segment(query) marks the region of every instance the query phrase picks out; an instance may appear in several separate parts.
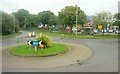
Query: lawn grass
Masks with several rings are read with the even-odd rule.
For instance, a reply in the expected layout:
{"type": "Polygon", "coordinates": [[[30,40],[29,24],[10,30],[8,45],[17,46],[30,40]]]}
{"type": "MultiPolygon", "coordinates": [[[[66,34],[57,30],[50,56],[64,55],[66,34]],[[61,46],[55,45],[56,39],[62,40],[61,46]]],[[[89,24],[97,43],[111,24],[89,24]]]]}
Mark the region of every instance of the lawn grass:
{"type": "Polygon", "coordinates": [[[4,35],[0,36],[0,38],[5,38],[12,37],[22,34],[22,32],[19,32],[14,34],[4,35]]]}
{"type": "Polygon", "coordinates": [[[29,45],[25,44],[20,46],[21,47],[18,46],[11,49],[8,51],[13,55],[17,56],[30,57],[35,57],[36,56],[43,57],[55,55],[64,53],[68,51],[68,46],[63,44],[53,43],[51,47],[42,49],[42,51],[39,47],[37,50],[37,52],[33,51],[35,50],[33,46],[32,45],[30,49],[29,50],[29,45]]]}

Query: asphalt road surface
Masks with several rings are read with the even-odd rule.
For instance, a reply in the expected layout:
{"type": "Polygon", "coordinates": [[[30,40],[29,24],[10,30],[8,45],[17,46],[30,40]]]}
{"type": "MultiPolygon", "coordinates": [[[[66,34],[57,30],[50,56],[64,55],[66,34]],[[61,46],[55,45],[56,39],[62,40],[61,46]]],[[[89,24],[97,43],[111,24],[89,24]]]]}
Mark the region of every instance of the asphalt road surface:
{"type": "MultiPolygon", "coordinates": [[[[5,72],[118,72],[118,39],[77,39],[67,38],[63,38],[63,40],[59,40],[61,39],[58,37],[49,37],[51,38],[53,42],[70,43],[72,43],[84,45],[92,49],[93,53],[91,57],[88,59],[82,62],[82,64],[76,64],[78,63],[71,65],[64,66],[60,67],[46,68],[10,68],[2,67],[2,71],[5,72]]],[[[2,41],[3,45],[2,43],[3,48],[7,46],[9,46],[17,44],[16,41],[16,37],[11,37],[13,38],[6,38],[2,39],[2,41]]],[[[20,37],[25,37],[28,33],[29,32],[23,31],[23,34],[18,37],[22,38],[20,37]]],[[[23,38],[22,41],[22,42],[26,42],[27,40],[31,40],[27,38],[23,38]]]]}

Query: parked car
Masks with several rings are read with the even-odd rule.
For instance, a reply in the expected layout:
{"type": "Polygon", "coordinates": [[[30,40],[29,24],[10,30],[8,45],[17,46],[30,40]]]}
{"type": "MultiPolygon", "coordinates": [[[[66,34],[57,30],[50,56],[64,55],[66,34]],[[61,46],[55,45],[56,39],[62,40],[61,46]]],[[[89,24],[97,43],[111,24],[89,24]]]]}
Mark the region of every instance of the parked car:
{"type": "Polygon", "coordinates": [[[94,35],[94,30],[91,28],[84,28],[84,32],[82,33],[90,35],[94,35]]]}
{"type": "Polygon", "coordinates": [[[109,29],[108,31],[109,33],[113,33],[113,29],[109,29]]]}
{"type": "Polygon", "coordinates": [[[118,30],[117,30],[114,32],[118,34],[118,30]]]}
{"type": "Polygon", "coordinates": [[[108,31],[105,29],[103,30],[101,31],[105,33],[108,31]]]}
{"type": "Polygon", "coordinates": [[[39,25],[38,28],[43,28],[43,26],[41,25],[39,25]]]}
{"type": "Polygon", "coordinates": [[[94,34],[97,34],[98,32],[98,30],[96,29],[94,29],[94,34]]]}
{"type": "Polygon", "coordinates": [[[72,31],[74,32],[78,31],[76,32],[80,32],[80,29],[72,28],[72,31]]]}
{"type": "Polygon", "coordinates": [[[116,30],[115,33],[120,34],[120,30],[116,30]]]}
{"type": "Polygon", "coordinates": [[[41,25],[38,25],[38,28],[43,28],[43,24],[39,24],[41,25]]]}

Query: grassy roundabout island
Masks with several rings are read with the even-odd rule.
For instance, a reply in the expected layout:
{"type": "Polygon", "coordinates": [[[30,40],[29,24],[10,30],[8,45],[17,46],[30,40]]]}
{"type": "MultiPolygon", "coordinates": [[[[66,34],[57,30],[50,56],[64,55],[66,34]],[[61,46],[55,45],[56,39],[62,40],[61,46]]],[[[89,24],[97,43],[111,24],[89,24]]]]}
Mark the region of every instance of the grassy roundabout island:
{"type": "Polygon", "coordinates": [[[44,49],[37,48],[37,52],[33,51],[36,49],[32,46],[28,47],[30,46],[26,44],[20,46],[16,46],[16,47],[10,49],[9,51],[12,55],[26,57],[36,57],[36,56],[40,57],[44,57],[51,56],[64,53],[68,51],[69,47],[68,46],[64,44],[52,43],[52,46],[48,48],[42,48],[44,49]]]}

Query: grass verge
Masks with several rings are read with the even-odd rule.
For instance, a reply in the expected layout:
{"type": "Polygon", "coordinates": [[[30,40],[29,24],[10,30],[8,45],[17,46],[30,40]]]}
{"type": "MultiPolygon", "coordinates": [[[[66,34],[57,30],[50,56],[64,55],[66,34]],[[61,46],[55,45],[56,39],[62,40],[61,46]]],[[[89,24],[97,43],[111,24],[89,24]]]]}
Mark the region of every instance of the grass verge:
{"type": "Polygon", "coordinates": [[[63,44],[53,43],[51,47],[42,49],[42,51],[39,47],[37,50],[37,52],[33,51],[35,50],[33,46],[32,45],[29,49],[29,45],[25,44],[20,46],[21,47],[18,46],[11,49],[9,51],[12,55],[26,57],[36,57],[36,56],[40,57],[44,57],[51,56],[64,53],[68,51],[68,46],[63,44]]]}
{"type": "Polygon", "coordinates": [[[0,38],[5,38],[12,37],[22,34],[22,32],[18,32],[18,33],[6,35],[0,36],[0,38]]]}

